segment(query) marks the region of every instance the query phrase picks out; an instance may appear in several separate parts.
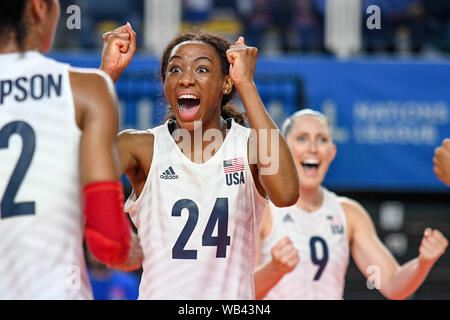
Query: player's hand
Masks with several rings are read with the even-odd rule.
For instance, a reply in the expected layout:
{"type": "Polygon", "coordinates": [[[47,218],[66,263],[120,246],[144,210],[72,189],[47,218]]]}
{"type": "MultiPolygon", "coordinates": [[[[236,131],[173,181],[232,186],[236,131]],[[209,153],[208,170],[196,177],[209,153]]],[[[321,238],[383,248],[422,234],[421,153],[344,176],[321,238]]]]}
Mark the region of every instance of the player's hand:
{"type": "Polygon", "coordinates": [[[230,68],[229,73],[231,79],[238,90],[241,85],[247,83],[253,83],[254,75],[255,72],[258,54],[258,49],[254,47],[250,47],[246,46],[243,37],[239,37],[235,44],[231,45],[226,54],[228,60],[230,64],[230,68]]]}
{"type": "Polygon", "coordinates": [[[284,237],[284,238],[277,242],[273,248],[271,249],[272,261],[273,266],[281,273],[279,274],[285,274],[292,271],[297,265],[300,260],[299,254],[297,249],[295,249],[292,242],[288,237],[284,237]]]}
{"type": "Polygon", "coordinates": [[[440,256],[444,253],[448,245],[448,241],[442,233],[438,230],[433,230],[430,228],[426,228],[419,249],[419,261],[426,263],[433,263],[437,261],[440,256]]]}
{"type": "Polygon", "coordinates": [[[129,64],[136,51],[136,34],[129,23],[125,25],[117,28],[109,32],[106,32],[103,36],[103,44],[102,61],[100,69],[108,73],[114,82],[116,82],[121,74],[129,64]]]}
{"type": "Polygon", "coordinates": [[[441,146],[435,150],[433,161],[434,165],[433,169],[436,175],[439,179],[445,183],[450,186],[450,139],[448,138],[443,141],[441,146]]]}

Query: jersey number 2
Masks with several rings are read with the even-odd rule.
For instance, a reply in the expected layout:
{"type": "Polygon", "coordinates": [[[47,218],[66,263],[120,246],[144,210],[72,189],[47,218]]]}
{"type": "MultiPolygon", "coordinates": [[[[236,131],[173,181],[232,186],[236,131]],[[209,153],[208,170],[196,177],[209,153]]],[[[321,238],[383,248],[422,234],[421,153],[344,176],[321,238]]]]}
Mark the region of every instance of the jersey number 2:
{"type": "Polygon", "coordinates": [[[5,125],[0,131],[0,149],[8,148],[10,137],[14,134],[18,134],[22,139],[22,150],[18,161],[8,183],[1,201],[0,215],[2,219],[21,215],[30,215],[35,214],[35,202],[27,202],[15,203],[14,200],[34,155],[35,147],[35,133],[31,126],[25,122],[21,121],[14,121],[5,125]]]}
{"type": "MultiPolygon", "coordinates": [[[[202,246],[217,246],[216,255],[217,258],[225,258],[227,248],[230,244],[230,236],[227,235],[228,229],[228,198],[217,198],[213,209],[202,236],[202,246]],[[217,236],[212,236],[216,224],[218,225],[217,232],[217,236]]],[[[181,216],[181,212],[183,209],[187,209],[189,214],[188,219],[172,250],[172,259],[197,259],[197,250],[185,250],[184,248],[196,226],[198,220],[199,212],[198,207],[195,202],[189,199],[180,199],[174,205],[172,211],[172,216],[181,216]]]]}

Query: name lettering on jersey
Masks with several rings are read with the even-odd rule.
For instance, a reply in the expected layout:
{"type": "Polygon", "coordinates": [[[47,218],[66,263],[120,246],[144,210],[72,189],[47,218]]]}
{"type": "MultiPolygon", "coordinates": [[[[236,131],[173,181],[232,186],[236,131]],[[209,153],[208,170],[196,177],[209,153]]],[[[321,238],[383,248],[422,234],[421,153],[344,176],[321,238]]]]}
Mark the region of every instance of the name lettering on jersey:
{"type": "Polygon", "coordinates": [[[178,179],[178,175],[176,175],[176,174],[172,167],[170,166],[168,169],[163,172],[160,176],[161,179],[166,179],[170,180],[174,179],[178,179]]]}
{"type": "Polygon", "coordinates": [[[223,161],[224,172],[225,174],[226,179],[226,183],[228,186],[240,184],[245,184],[244,171],[245,168],[244,163],[244,158],[242,157],[238,157],[240,158],[236,158],[223,161]]]}
{"type": "Polygon", "coordinates": [[[22,102],[28,99],[39,100],[52,97],[60,97],[62,93],[62,74],[57,75],[47,74],[49,75],[36,74],[29,77],[20,77],[13,79],[0,80],[0,105],[6,103],[9,99],[14,100],[17,102],[22,102]]]}
{"type": "Polygon", "coordinates": [[[344,232],[344,226],[341,218],[339,217],[341,216],[328,216],[326,217],[330,224],[331,230],[333,234],[343,234],[344,232]]]}

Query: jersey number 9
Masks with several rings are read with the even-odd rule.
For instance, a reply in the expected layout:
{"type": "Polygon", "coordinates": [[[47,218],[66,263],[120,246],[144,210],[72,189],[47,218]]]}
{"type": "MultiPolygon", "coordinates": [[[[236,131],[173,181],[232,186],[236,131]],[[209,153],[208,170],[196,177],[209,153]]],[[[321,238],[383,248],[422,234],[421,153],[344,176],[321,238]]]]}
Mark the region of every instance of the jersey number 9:
{"type": "Polygon", "coordinates": [[[312,237],[311,236],[310,243],[311,257],[312,263],[319,266],[319,268],[316,273],[314,277],[314,281],[318,281],[320,278],[325,268],[328,261],[328,250],[326,242],[323,238],[316,236],[312,237]],[[320,243],[322,247],[322,257],[319,259],[317,255],[316,248],[316,243],[320,243]]]}

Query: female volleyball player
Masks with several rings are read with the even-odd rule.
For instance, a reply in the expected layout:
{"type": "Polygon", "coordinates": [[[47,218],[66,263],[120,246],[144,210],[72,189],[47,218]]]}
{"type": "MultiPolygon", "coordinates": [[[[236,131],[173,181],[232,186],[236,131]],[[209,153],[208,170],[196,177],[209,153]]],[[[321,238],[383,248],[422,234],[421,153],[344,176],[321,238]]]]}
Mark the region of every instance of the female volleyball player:
{"type": "Polygon", "coordinates": [[[426,229],[419,249],[418,257],[400,266],[378,238],[374,226],[368,213],[357,201],[343,197],[339,197],[326,189],[321,185],[328,169],[336,153],[327,119],[322,113],[307,109],[298,112],[286,120],[282,130],[292,154],[301,183],[300,188],[300,196],[295,206],[284,208],[278,208],[270,204],[267,206],[259,232],[258,266],[254,272],[256,295],[256,299],[342,299],[346,272],[350,253],[361,271],[384,296],[391,299],[403,299],[408,297],[422,284],[433,265],[444,252],[448,244],[447,240],[438,230],[426,229]]]}
{"type": "MultiPolygon", "coordinates": [[[[253,78],[257,59],[257,49],[246,46],[242,37],[233,45],[217,35],[202,33],[186,33],[177,37],[168,44],[162,57],[161,72],[164,90],[169,106],[170,119],[162,125],[147,131],[128,130],[119,135],[119,149],[122,171],[126,173],[133,187],[133,191],[125,206],[137,226],[143,253],[140,299],[252,299],[254,295],[252,272],[258,224],[262,215],[267,195],[277,206],[288,206],[294,204],[298,196],[298,181],[294,164],[283,138],[266,111],[257,91],[253,78]],[[243,120],[228,104],[236,88],[247,112],[248,121],[253,131],[237,123],[243,120]]],[[[135,37],[128,25],[105,35],[102,68],[116,80],[129,60],[125,57],[135,37]]],[[[140,266],[140,255],[136,261],[130,256],[130,265],[140,266]]]]}
{"type": "Polygon", "coordinates": [[[71,69],[69,65],[59,63],[41,55],[50,49],[60,12],[59,2],[55,0],[7,0],[0,3],[0,99],[0,299],[92,299],[83,252],[83,231],[85,231],[87,243],[93,254],[104,263],[120,264],[127,258],[130,245],[130,227],[123,210],[123,191],[119,179],[116,138],[118,124],[117,101],[113,85],[109,77],[95,70],[71,69]],[[82,191],[84,196],[84,211],[87,217],[83,217],[83,205],[80,201],[82,191]]]}

